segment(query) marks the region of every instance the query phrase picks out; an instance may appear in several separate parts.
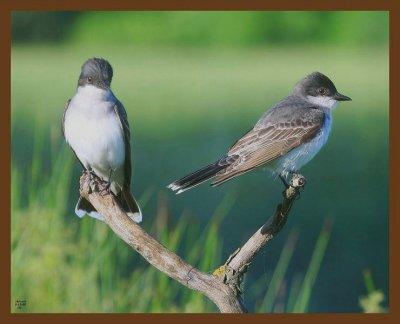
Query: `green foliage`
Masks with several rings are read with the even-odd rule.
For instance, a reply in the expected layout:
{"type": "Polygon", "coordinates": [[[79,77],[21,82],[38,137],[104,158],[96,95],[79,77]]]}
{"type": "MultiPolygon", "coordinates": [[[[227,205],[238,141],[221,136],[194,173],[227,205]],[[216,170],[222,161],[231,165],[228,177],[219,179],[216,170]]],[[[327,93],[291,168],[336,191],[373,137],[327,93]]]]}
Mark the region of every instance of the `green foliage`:
{"type": "MultiPolygon", "coordinates": [[[[183,287],[141,260],[138,255],[117,238],[103,223],[87,218],[80,220],[74,216],[72,211],[67,209],[68,190],[72,172],[72,161],[66,154],[66,150],[62,149],[52,161],[50,176],[44,178],[39,176],[42,166],[37,149],[42,147],[38,144],[35,149],[34,161],[35,166],[24,176],[16,166],[12,167],[12,286],[11,290],[12,308],[14,312],[209,312],[216,311],[215,306],[200,295],[183,287]],[[28,205],[22,207],[19,199],[26,175],[30,178],[28,205]],[[18,310],[12,301],[27,300],[27,307],[18,310]]],[[[176,224],[171,224],[168,209],[168,203],[163,196],[159,196],[159,205],[152,225],[147,224],[148,230],[171,250],[181,255],[193,265],[204,271],[210,271],[223,262],[222,251],[223,242],[220,233],[220,225],[232,208],[236,199],[235,195],[229,194],[221,202],[205,229],[194,226],[190,217],[183,215],[176,224]]],[[[296,239],[292,234],[284,247],[262,303],[257,309],[260,312],[272,312],[277,298],[277,292],[285,279],[285,274],[294,251],[296,239]]],[[[311,296],[312,284],[308,278],[311,271],[316,278],[320,264],[315,264],[313,257],[298,296],[302,302],[308,303],[311,296]],[[308,290],[305,297],[301,290],[308,290]]],[[[322,258],[324,251],[317,244],[315,252],[322,258]]],[[[253,287],[245,287],[248,293],[253,294],[253,287]]],[[[258,299],[262,297],[266,290],[262,290],[259,296],[252,296],[258,299]]],[[[145,197],[141,197],[141,204],[145,208],[145,197]]]]}
{"type": "Polygon", "coordinates": [[[298,231],[294,232],[292,231],[287,240],[285,245],[282,250],[280,257],[274,271],[270,281],[268,287],[266,294],[259,307],[260,311],[267,313],[271,313],[273,310],[274,303],[277,298],[280,289],[285,278],[286,272],[288,268],[289,264],[294,252],[296,243],[298,239],[298,231]]]}
{"type": "Polygon", "coordinates": [[[12,39],[13,43],[24,42],[31,42],[47,43],[63,41],[66,36],[70,26],[78,15],[76,12],[64,12],[58,11],[48,12],[44,11],[40,12],[36,11],[13,11],[11,18],[12,23],[11,25],[12,39]]]}
{"type": "MultiPolygon", "coordinates": [[[[80,220],[67,207],[68,188],[71,180],[72,161],[64,148],[57,155],[49,177],[44,178],[34,174],[38,168],[32,168],[29,175],[24,175],[33,179],[29,188],[29,204],[23,208],[19,200],[21,190],[25,183],[20,169],[12,167],[12,301],[19,299],[26,299],[29,305],[22,311],[33,312],[196,312],[213,311],[213,306],[196,293],[185,294],[180,285],[146,264],[108,229],[104,224],[87,218],[80,220]]],[[[161,203],[154,222],[154,226],[149,230],[173,251],[180,252],[189,246],[202,247],[202,251],[186,256],[193,264],[204,268],[215,265],[221,260],[218,253],[220,245],[217,222],[213,222],[208,230],[203,232],[198,226],[193,229],[189,217],[182,217],[176,226],[169,225],[168,214],[164,214],[165,205],[161,203]]],[[[220,212],[227,214],[228,210],[220,212]]]]}
{"type": "Polygon", "coordinates": [[[331,222],[327,221],[324,226],[319,236],[314,249],[312,257],[303,282],[300,289],[296,302],[292,312],[301,313],[307,312],[309,305],[310,298],[312,290],[318,274],[329,240],[331,232],[331,222]]]}
{"type": "Polygon", "coordinates": [[[388,12],[363,12],[305,11],[293,12],[289,11],[253,12],[249,11],[237,12],[201,12],[187,11],[151,12],[96,12],[40,12],[36,13],[24,12],[14,13],[12,22],[13,38],[15,42],[33,41],[40,42],[47,42],[53,40],[64,40],[87,44],[127,45],[170,46],[241,46],[256,45],[267,46],[279,44],[328,44],[334,45],[350,44],[354,46],[365,45],[370,45],[374,46],[386,43],[388,39],[388,12]]]}

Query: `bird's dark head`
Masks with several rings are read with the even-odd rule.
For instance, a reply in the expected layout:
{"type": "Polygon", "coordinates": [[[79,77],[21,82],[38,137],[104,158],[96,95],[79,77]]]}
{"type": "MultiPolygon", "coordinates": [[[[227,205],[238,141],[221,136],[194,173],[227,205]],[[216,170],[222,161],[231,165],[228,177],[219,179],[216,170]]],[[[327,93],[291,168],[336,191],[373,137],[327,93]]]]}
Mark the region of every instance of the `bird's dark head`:
{"type": "Polygon", "coordinates": [[[82,65],[81,72],[78,82],[78,86],[92,85],[98,88],[103,89],[108,89],[111,83],[113,75],[113,70],[109,62],[102,58],[90,58],[82,65]]]}
{"type": "Polygon", "coordinates": [[[328,77],[323,74],[319,72],[313,72],[298,82],[294,88],[293,94],[300,96],[315,104],[327,107],[332,108],[340,101],[347,101],[352,99],[338,92],[334,84],[328,77]]]}

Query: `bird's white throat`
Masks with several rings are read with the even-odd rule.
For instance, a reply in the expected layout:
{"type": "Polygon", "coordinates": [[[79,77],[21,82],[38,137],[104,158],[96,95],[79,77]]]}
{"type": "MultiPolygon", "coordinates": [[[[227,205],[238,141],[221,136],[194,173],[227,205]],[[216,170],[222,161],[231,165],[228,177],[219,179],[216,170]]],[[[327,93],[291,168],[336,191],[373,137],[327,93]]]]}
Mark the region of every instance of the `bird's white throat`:
{"type": "Polygon", "coordinates": [[[93,85],[86,85],[84,86],[80,86],[78,87],[76,96],[80,98],[84,98],[86,102],[87,101],[109,101],[115,97],[110,89],[102,89],[97,87],[93,85]]]}
{"type": "Polygon", "coordinates": [[[330,110],[333,110],[338,105],[338,101],[332,98],[324,96],[307,96],[306,98],[308,102],[326,108],[330,110]]]}
{"type": "Polygon", "coordinates": [[[91,119],[98,119],[104,117],[113,111],[113,106],[116,101],[115,97],[110,89],[101,89],[96,87],[92,85],[85,85],[87,86],[78,87],[76,95],[72,98],[71,102],[71,106],[78,110],[81,116],[87,115],[86,116],[91,119]]]}

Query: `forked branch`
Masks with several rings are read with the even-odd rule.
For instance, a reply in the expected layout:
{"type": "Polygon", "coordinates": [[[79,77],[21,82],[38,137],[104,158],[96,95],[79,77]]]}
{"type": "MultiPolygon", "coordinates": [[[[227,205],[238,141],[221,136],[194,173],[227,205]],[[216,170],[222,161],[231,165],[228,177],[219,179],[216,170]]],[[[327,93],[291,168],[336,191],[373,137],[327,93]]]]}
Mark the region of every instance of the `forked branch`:
{"type": "Polygon", "coordinates": [[[106,183],[96,177],[91,177],[88,173],[84,172],[80,180],[80,194],[90,202],[105,219],[106,224],[123,240],[146,259],[150,264],[170,277],[187,287],[203,294],[215,304],[222,313],[242,313],[246,311],[240,296],[240,282],[249,265],[259,250],[281,230],[285,223],[293,203],[305,183],[305,179],[300,175],[294,175],[290,185],[283,193],[283,201],[277,207],[275,214],[240,248],[231,256],[225,264],[212,274],[205,273],[188,264],[177,255],[164,246],[151,236],[140,226],[131,220],[120,207],[114,196],[106,188],[106,183]]]}

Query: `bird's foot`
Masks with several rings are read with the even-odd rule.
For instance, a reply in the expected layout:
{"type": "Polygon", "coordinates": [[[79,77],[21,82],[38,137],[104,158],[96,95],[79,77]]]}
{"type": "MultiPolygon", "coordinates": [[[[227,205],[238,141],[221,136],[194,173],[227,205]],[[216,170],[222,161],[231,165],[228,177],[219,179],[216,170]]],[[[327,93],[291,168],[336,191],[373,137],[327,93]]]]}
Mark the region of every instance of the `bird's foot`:
{"type": "Polygon", "coordinates": [[[106,180],[102,179],[102,188],[100,190],[100,194],[103,196],[107,195],[112,193],[111,188],[112,179],[112,175],[115,170],[114,169],[110,169],[108,180],[106,180]]]}
{"type": "Polygon", "coordinates": [[[83,172],[88,176],[89,184],[89,193],[91,193],[95,191],[97,191],[97,180],[98,178],[94,171],[91,169],[87,169],[83,172]]]}
{"type": "Polygon", "coordinates": [[[89,184],[89,193],[98,192],[103,195],[110,192],[110,184],[99,177],[97,176],[93,170],[85,170],[85,172],[88,176],[89,184]]]}
{"type": "Polygon", "coordinates": [[[90,192],[99,192],[100,190],[101,185],[100,181],[101,181],[95,174],[91,174],[89,177],[89,184],[90,192]]]}
{"type": "Polygon", "coordinates": [[[283,197],[287,197],[293,194],[294,193],[296,193],[296,199],[299,199],[300,195],[300,189],[301,191],[304,187],[306,183],[306,178],[298,172],[296,171],[288,171],[285,173],[281,173],[279,176],[285,187],[285,189],[282,193],[283,197]],[[289,177],[290,175],[290,181],[286,181],[289,177]]]}
{"type": "Polygon", "coordinates": [[[299,173],[294,173],[291,180],[291,186],[298,189],[297,192],[296,199],[299,199],[301,194],[301,191],[305,189],[304,188],[307,182],[307,180],[304,176],[299,173]]]}
{"type": "Polygon", "coordinates": [[[291,172],[291,175],[290,186],[284,190],[283,195],[285,197],[295,196],[295,199],[299,199],[300,197],[301,190],[305,188],[306,182],[307,182],[305,177],[299,173],[297,172],[291,172]]]}
{"type": "Polygon", "coordinates": [[[291,184],[289,184],[293,187],[303,189],[307,181],[305,177],[299,173],[297,172],[293,172],[292,175],[291,184]]]}
{"type": "Polygon", "coordinates": [[[99,187],[99,192],[101,196],[105,196],[112,193],[111,188],[111,183],[110,181],[106,181],[102,179],[101,178],[101,183],[99,187]]]}

